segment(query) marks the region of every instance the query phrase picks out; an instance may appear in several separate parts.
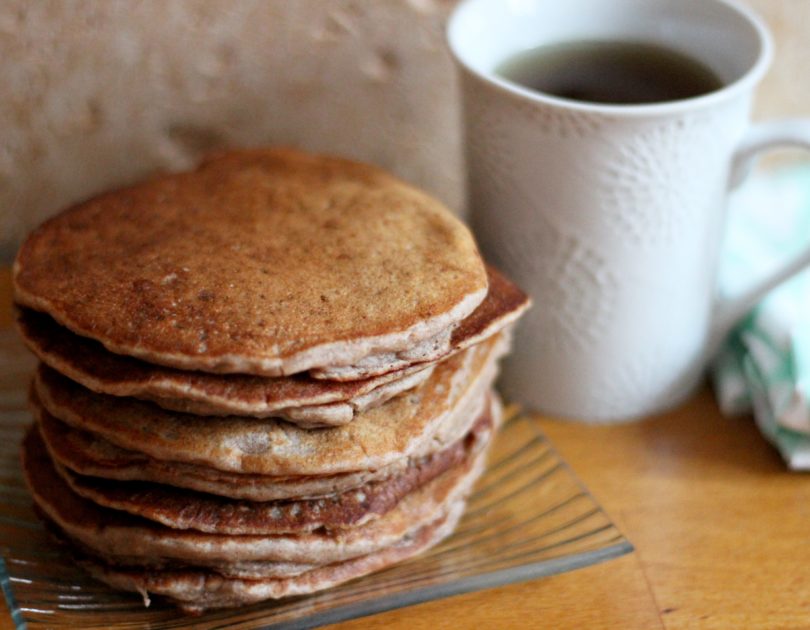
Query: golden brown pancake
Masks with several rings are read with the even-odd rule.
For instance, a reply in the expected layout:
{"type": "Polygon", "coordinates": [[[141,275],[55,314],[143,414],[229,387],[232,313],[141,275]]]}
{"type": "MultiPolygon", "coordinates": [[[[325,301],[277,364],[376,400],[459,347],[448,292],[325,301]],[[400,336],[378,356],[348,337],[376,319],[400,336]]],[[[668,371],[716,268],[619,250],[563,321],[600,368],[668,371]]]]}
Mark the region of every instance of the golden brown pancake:
{"type": "Polygon", "coordinates": [[[460,501],[446,513],[390,546],[368,554],[341,562],[318,567],[286,577],[243,579],[226,577],[217,572],[200,568],[193,568],[155,571],[138,567],[118,567],[87,556],[77,560],[93,577],[115,588],[139,593],[143,597],[145,606],[150,604],[150,594],[166,598],[186,613],[198,614],[210,609],[238,607],[266,600],[313,593],[377,571],[417,555],[437,544],[453,531],[463,511],[464,503],[460,501]]]}
{"type": "MultiPolygon", "coordinates": [[[[508,329],[531,306],[531,301],[526,294],[493,267],[487,266],[489,289],[485,299],[472,314],[459,323],[452,331],[449,343],[431,355],[430,361],[436,362],[478,343],[501,331],[508,329]]],[[[309,371],[315,378],[334,381],[349,381],[377,376],[393,370],[400,370],[414,365],[413,361],[401,354],[390,353],[373,355],[354,365],[316,368],[309,371]]]]}
{"type": "Polygon", "coordinates": [[[58,324],[46,314],[23,308],[18,317],[18,328],[27,346],[45,363],[62,374],[94,391],[117,396],[129,396],[155,402],[164,408],[199,415],[237,415],[257,417],[281,417],[302,426],[312,427],[344,424],[352,419],[356,410],[362,410],[384,402],[399,393],[412,389],[429,377],[433,365],[417,365],[367,379],[343,382],[319,380],[303,373],[286,377],[270,377],[234,374],[219,375],[164,367],[107,351],[99,342],[76,335],[58,324]]]}
{"type": "MultiPolygon", "coordinates": [[[[228,578],[248,579],[283,578],[293,577],[325,565],[314,563],[277,562],[242,562],[232,563],[211,561],[206,563],[206,569],[228,578]]],[[[79,551],[79,557],[83,556],[92,558],[114,567],[132,567],[133,563],[139,568],[151,571],[168,571],[200,568],[185,562],[168,559],[156,559],[140,558],[136,560],[130,559],[123,559],[118,556],[107,556],[95,553],[82,545],[68,539],[53,522],[42,516],[45,525],[52,537],[66,545],[70,545],[70,551],[79,551]]]]}
{"type": "Polygon", "coordinates": [[[222,535],[170,528],[140,517],[102,507],[75,494],[58,473],[36,428],[26,434],[22,450],[22,465],[27,483],[38,508],[66,537],[101,557],[116,558],[122,563],[140,564],[163,560],[175,560],[200,566],[257,562],[285,562],[324,565],[372,553],[395,544],[446,513],[466,496],[482,469],[485,457],[484,449],[404,497],[395,507],[378,518],[358,526],[339,530],[323,530],[291,535],[222,535]]]}
{"type": "Polygon", "coordinates": [[[390,400],[382,406],[359,414],[352,423],[327,429],[307,430],[282,421],[235,417],[209,418],[166,411],[151,403],[94,393],[42,365],[36,373],[34,391],[40,402],[51,415],[76,428],[94,433],[122,448],[139,452],[157,459],[195,464],[230,472],[270,475],[324,475],[380,468],[404,457],[423,455],[435,451],[438,445],[451,443],[466,434],[484,406],[485,396],[496,374],[496,359],[506,350],[503,338],[498,335],[439,364],[428,381],[413,393],[390,400]]]}
{"type": "Polygon", "coordinates": [[[388,512],[405,496],[468,458],[488,441],[493,423],[488,408],[477,421],[469,435],[443,450],[416,460],[396,474],[380,481],[372,482],[350,491],[316,499],[259,502],[234,500],[155,483],[112,481],[100,478],[77,475],[56,464],[55,468],[76,494],[99,505],[143,517],[175,529],[190,529],[207,533],[241,535],[301,533],[321,528],[338,529],[360,525],[388,512]]]}
{"type": "MultiPolygon", "coordinates": [[[[43,362],[64,375],[94,391],[119,396],[129,396],[152,401],[165,408],[200,415],[237,415],[257,417],[279,417],[306,427],[337,425],[350,421],[356,412],[366,410],[418,385],[429,377],[431,364],[411,364],[388,373],[351,381],[332,381],[313,378],[305,373],[286,377],[265,377],[249,375],[221,375],[168,368],[107,351],[99,342],[73,334],[47,315],[23,308],[18,315],[18,327],[26,344],[43,362]]],[[[526,296],[494,269],[488,268],[489,291],[483,303],[454,330],[448,354],[454,354],[494,334],[513,322],[529,304],[526,296]]]]}
{"type": "Polygon", "coordinates": [[[403,458],[378,469],[330,475],[280,476],[226,472],[199,465],[161,460],[130,450],[120,448],[92,433],[75,429],[54,418],[32,399],[34,416],[52,459],[60,465],[82,475],[122,481],[143,481],[161,483],[226,497],[256,501],[320,498],[348,491],[368,483],[392,476],[410,464],[414,458],[403,458]]]}
{"type": "Polygon", "coordinates": [[[69,209],[41,225],[25,241],[14,263],[14,297],[19,304],[47,313],[75,333],[98,340],[112,351],[175,368],[278,376],[326,366],[351,365],[376,354],[401,353],[407,357],[428,356],[487,295],[487,274],[469,230],[436,200],[376,168],[340,159],[285,150],[253,150],[223,152],[206,160],[195,171],[162,176],[93,198],[69,209]]]}

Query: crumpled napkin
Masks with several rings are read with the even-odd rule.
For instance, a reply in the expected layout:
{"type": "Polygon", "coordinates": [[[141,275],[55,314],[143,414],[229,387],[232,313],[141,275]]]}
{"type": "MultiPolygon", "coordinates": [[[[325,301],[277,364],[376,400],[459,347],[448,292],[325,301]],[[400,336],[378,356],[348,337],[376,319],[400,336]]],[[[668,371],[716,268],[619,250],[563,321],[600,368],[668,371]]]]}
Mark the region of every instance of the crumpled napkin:
{"type": "MultiPolygon", "coordinates": [[[[810,470],[810,271],[806,270],[771,292],[734,329],[714,359],[712,373],[716,395],[722,412],[731,415],[753,412],[756,423],[765,437],[778,449],[790,468],[796,470],[810,470]]],[[[735,296],[810,244],[810,164],[801,164],[756,176],[730,198],[729,223],[723,250],[719,286],[720,296],[735,296]]]]}

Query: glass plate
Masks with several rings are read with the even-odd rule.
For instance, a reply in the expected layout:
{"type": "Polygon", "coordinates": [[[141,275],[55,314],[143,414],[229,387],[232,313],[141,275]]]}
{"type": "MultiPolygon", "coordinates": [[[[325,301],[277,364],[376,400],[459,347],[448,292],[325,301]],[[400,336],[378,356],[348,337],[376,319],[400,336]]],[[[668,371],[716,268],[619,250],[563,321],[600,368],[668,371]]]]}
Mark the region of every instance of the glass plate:
{"type": "Polygon", "coordinates": [[[488,470],[479,481],[456,532],[437,547],[415,559],[319,594],[188,617],[157,601],[147,610],[138,596],[116,592],[88,577],[65,558],[36,518],[18,467],[18,444],[30,417],[25,409],[28,377],[35,363],[11,330],[2,330],[0,336],[0,582],[16,626],[28,628],[70,626],[77,628],[105,628],[110,626],[164,628],[245,628],[266,627],[305,628],[357,617],[461,593],[559,573],[603,561],[633,551],[628,542],[548,442],[533,419],[510,408],[490,456],[488,470]]]}

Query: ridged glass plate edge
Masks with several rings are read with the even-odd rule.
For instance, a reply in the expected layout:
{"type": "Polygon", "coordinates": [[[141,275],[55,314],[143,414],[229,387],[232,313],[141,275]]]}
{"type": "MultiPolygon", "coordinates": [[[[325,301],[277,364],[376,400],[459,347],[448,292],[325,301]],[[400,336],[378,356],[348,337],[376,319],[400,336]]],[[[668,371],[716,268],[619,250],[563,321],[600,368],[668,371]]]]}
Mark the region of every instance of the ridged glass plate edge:
{"type": "Polygon", "coordinates": [[[635,550],[629,540],[597,550],[569,555],[500,571],[478,575],[441,585],[429,587],[391,597],[386,597],[330,610],[318,614],[317,618],[313,618],[281,623],[268,627],[274,630],[303,630],[363,617],[449,597],[532,580],[591,566],[625,555],[635,550]]]}

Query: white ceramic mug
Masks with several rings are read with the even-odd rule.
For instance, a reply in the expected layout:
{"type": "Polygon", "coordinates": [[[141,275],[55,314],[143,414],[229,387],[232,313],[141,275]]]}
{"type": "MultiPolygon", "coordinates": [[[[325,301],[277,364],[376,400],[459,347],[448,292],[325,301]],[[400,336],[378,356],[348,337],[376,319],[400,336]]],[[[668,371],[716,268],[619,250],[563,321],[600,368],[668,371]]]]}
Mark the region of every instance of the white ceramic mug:
{"type": "Polygon", "coordinates": [[[448,26],[448,42],[461,70],[472,223],[485,254],[534,297],[535,304],[522,323],[502,384],[507,395],[552,415],[591,421],[617,421],[640,417],[669,408],[688,396],[700,380],[710,355],[734,322],[771,287],[810,263],[810,250],[733,303],[719,303],[716,296],[718,258],[725,222],[725,203],[729,188],[741,179],[752,159],[760,150],[788,144],[810,148],[810,124],[803,120],[750,126],[749,117],[753,92],[771,60],[771,40],[763,23],[747,9],[730,1],[708,0],[465,0],[455,9],[448,26]],[[495,67],[513,55],[540,45],[579,40],[630,40],[659,44],[706,63],[722,81],[724,87],[703,96],[659,104],[607,105],[567,100],[532,91],[495,75],[495,67]]]}

